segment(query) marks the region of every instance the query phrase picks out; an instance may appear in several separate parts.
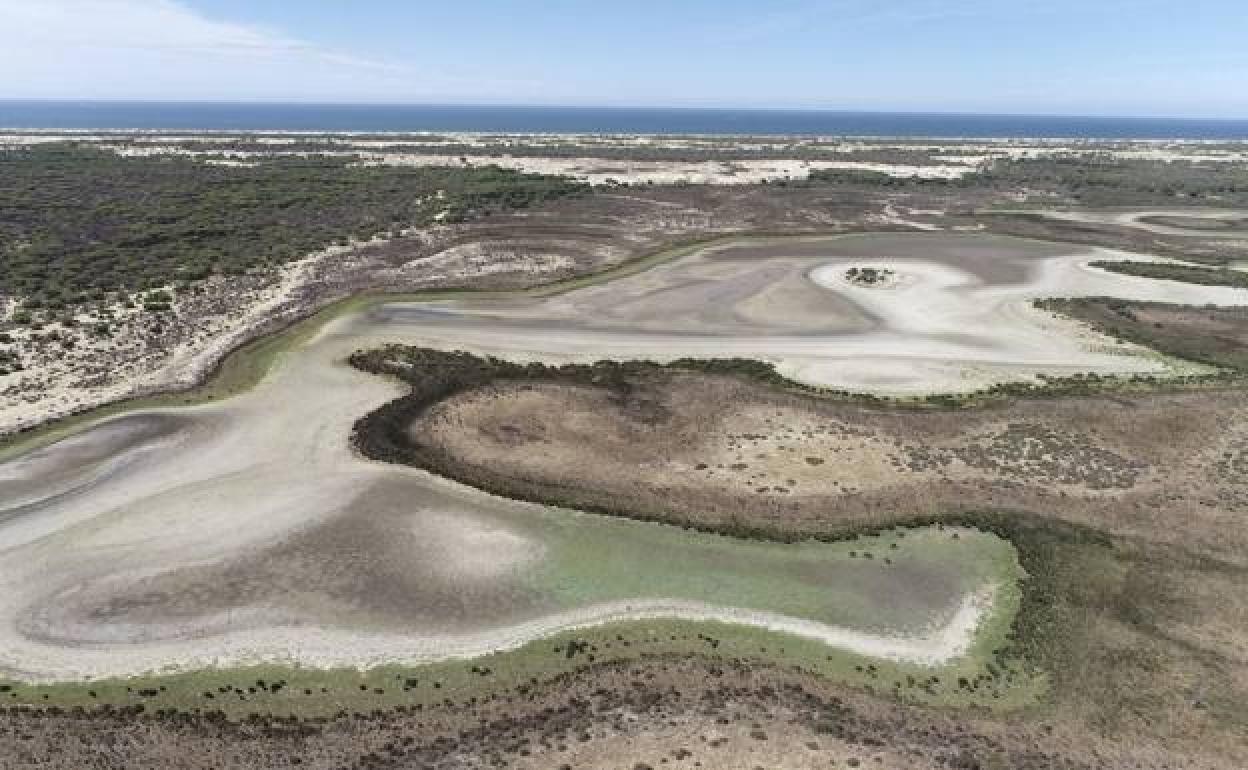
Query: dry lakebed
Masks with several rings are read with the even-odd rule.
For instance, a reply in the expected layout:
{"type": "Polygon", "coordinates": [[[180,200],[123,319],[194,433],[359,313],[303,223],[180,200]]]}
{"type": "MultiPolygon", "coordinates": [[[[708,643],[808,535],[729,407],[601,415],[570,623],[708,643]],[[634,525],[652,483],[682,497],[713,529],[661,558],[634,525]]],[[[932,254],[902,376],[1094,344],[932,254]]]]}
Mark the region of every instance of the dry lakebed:
{"type": "MultiPolygon", "coordinates": [[[[990,533],[950,526],[888,531],[852,541],[783,543],[746,540],[505,499],[417,469],[365,459],[350,444],[354,421],[403,393],[403,384],[349,367],[349,354],[394,343],[554,364],[609,359],[748,358],[772,363],[780,374],[803,385],[906,397],[1074,374],[1186,376],[1202,368],[1108,337],[1032,305],[1038,297],[1100,296],[1195,305],[1248,305],[1248,290],[1161,281],[1103,271],[1088,263],[1108,259],[1152,259],[1124,252],[979,234],[885,233],[819,238],[742,239],[717,243],[633,274],[551,295],[384,301],[333,317],[279,355],[259,385],[231,398],[178,408],[140,409],[90,422],[66,438],[14,454],[0,464],[0,677],[18,687],[86,687],[92,681],[263,665],[299,670],[361,670],[479,660],[529,673],[523,656],[550,639],[630,639],[636,634],[683,639],[714,634],[733,650],[783,650],[780,660],[842,674],[880,665],[911,673],[973,671],[1000,647],[1016,607],[1023,573],[1010,543],[990,533]],[[856,280],[852,268],[871,268],[880,280],[856,280]]],[[[1005,699],[1025,699],[1044,683],[1030,680],[1005,699]]]]}

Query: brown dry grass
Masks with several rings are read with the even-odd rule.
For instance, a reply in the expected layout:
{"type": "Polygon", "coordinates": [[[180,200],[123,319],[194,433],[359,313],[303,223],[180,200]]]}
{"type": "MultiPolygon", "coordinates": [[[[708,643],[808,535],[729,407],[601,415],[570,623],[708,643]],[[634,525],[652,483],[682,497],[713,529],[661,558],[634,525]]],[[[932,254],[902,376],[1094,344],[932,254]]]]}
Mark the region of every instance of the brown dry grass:
{"type": "Polygon", "coordinates": [[[1064,719],[991,720],[971,715],[916,710],[862,694],[846,693],[796,672],[733,663],[656,659],[640,664],[599,666],[539,687],[526,686],[486,702],[453,702],[419,711],[345,715],[341,718],[297,723],[269,718],[235,725],[194,716],[112,715],[85,719],[69,714],[12,713],[0,723],[0,743],[6,746],[5,767],[112,768],[118,767],[255,769],[264,768],[473,768],[498,767],[598,769],[804,767],[1041,769],[1111,767],[1238,767],[1233,760],[1188,761],[1152,746],[1098,739],[1064,719]]]}
{"type": "Polygon", "coordinates": [[[1139,537],[1211,555],[1244,567],[1248,533],[1233,525],[1248,506],[1248,479],[1236,472],[1248,433],[1248,393],[1238,390],[1023,401],[1002,407],[947,411],[878,408],[785,393],[737,379],[672,372],[650,378],[625,396],[590,387],[552,383],[497,383],[448,399],[422,415],[410,429],[419,440],[449,453],[469,477],[490,489],[557,489],[559,498],[584,507],[654,512],[670,520],[723,530],[735,517],[793,534],[832,534],[863,526],[880,526],[953,509],[1006,507],[1038,511],[1125,537],[1139,537]]]}

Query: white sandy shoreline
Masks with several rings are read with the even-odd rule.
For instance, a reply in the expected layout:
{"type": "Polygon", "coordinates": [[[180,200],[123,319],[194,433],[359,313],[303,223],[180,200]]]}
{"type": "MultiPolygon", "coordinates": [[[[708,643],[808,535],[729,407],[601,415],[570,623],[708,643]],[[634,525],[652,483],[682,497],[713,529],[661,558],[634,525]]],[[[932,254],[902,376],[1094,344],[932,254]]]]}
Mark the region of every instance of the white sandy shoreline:
{"type": "Polygon", "coordinates": [[[891,636],[833,626],[780,614],[680,600],[642,599],[605,603],[554,614],[498,630],[462,635],[430,635],[419,638],[393,634],[363,633],[299,626],[235,632],[205,639],[130,647],[77,644],[67,648],[12,640],[0,655],[0,671],[33,684],[44,684],[268,664],[291,665],[321,669],[350,668],[363,670],[384,665],[418,665],[470,659],[515,650],[529,643],[563,633],[619,623],[672,620],[740,625],[813,640],[850,653],[904,663],[935,667],[950,663],[968,654],[984,616],[991,610],[997,589],[987,586],[964,597],[950,619],[918,635],[891,636]]]}

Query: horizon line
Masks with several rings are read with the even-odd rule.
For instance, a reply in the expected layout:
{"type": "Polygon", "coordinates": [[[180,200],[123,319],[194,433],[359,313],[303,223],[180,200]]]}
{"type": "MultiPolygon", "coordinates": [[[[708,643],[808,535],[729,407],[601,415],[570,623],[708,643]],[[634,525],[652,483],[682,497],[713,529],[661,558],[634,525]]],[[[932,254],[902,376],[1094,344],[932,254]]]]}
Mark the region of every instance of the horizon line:
{"type": "Polygon", "coordinates": [[[926,110],[895,108],[875,109],[811,106],[753,106],[634,104],[621,105],[461,102],[296,100],[292,99],[162,99],[128,98],[0,97],[0,103],[175,105],[229,105],[307,107],[397,107],[420,108],[580,110],[721,112],[798,113],[821,113],[851,115],[875,115],[1065,119],[1213,122],[1248,123],[1248,116],[1239,117],[1128,113],[1031,112],[1023,111],[926,110]]]}

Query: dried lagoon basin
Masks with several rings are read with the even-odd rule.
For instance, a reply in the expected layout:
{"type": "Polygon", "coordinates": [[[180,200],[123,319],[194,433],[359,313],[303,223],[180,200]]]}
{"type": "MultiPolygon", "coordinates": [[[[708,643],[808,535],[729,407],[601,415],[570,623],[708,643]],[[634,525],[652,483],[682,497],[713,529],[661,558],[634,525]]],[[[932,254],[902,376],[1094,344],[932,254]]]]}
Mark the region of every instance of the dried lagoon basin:
{"type": "Polygon", "coordinates": [[[83,494],[58,495],[13,511],[0,532],[4,668],[9,675],[35,681],[136,674],[173,665],[179,669],[273,661],[329,666],[429,661],[506,649],[563,629],[642,617],[674,617],[725,621],[789,632],[863,654],[937,663],[966,654],[984,612],[1008,612],[1017,568],[1009,544],[981,534],[913,533],[891,554],[881,542],[877,560],[848,555],[852,544],[782,545],[742,541],[502,500],[413,470],[371,464],[352,455],[345,443],[353,416],[393,395],[391,385],[322,359],[330,378],[301,371],[306,358],[296,352],[251,394],[217,405],[178,411],[193,423],[183,440],[139,436],[118,455],[132,457],[121,473],[84,481],[83,494]],[[287,400],[294,383],[319,396],[287,400]]]}
{"type": "Polygon", "coordinates": [[[1031,296],[1077,291],[1180,301],[1245,303],[1248,292],[1178,285],[1104,273],[1085,266],[1098,252],[1066,254],[1072,247],[982,236],[884,235],[847,238],[751,241],[718,246],[633,276],[547,298],[387,304],[333,321],[286,353],[256,388],[225,401],[193,407],[133,412],[0,467],[0,669],[25,680],[61,680],[266,661],[362,666],[479,655],[571,628],[638,618],[714,620],[801,636],[860,654],[935,665],[969,654],[986,619],[998,635],[1017,603],[1018,564],[1008,543],[982,533],[925,530],[858,543],[788,545],[743,541],[505,500],[411,469],[365,461],[347,445],[352,422],[402,392],[398,384],[353,370],[343,362],[352,351],[398,341],[549,360],[740,355],[767,359],[818,384],[887,382],[888,387],[941,389],[966,380],[967,365],[1010,378],[1035,369],[1156,370],[1157,358],[1099,352],[1070,324],[1050,325],[1028,305],[1031,296]],[[899,277],[896,285],[863,288],[839,281],[847,265],[885,266],[899,277]]]}
{"type": "MultiPolygon", "coordinates": [[[[564,630],[640,618],[681,618],[742,624],[812,639],[861,655],[936,666],[967,655],[984,618],[1013,612],[1019,569],[1011,547],[994,536],[966,530],[920,530],[837,544],[753,542],[503,500],[413,470],[376,466],[354,458],[340,443],[344,462],[361,465],[356,495],[338,496],[345,475],[272,468],[207,473],[173,486],[131,491],[118,507],[73,520],[74,509],[90,505],[80,497],[60,497],[23,509],[12,522],[44,522],[39,538],[3,542],[3,670],[28,682],[141,674],[170,666],[180,669],[277,661],[324,667],[415,663],[488,654],[564,630]],[[266,481],[278,478],[295,487],[263,490],[266,481]]],[[[193,448],[140,455],[149,482],[197,459],[193,448]]],[[[93,490],[123,496],[124,479],[113,476],[93,490]]],[[[156,439],[137,438],[131,452],[156,439]]]]}
{"type": "Polygon", "coordinates": [[[770,361],[784,375],[811,385],[894,395],[975,391],[998,383],[1093,372],[1103,375],[1174,375],[1199,369],[1108,338],[1032,306],[1036,298],[1096,295],[1185,304],[1248,305],[1248,290],[1157,281],[1107,272],[1089,264],[1102,259],[1153,259],[1117,251],[980,234],[888,233],[816,238],[760,239],[719,244],[641,273],[551,297],[520,297],[502,302],[470,299],[380,305],[350,322],[361,330],[384,326],[400,330],[406,344],[471,351],[516,360],[586,362],[605,358],[667,360],[685,357],[741,357],[770,361]],[[847,269],[870,266],[893,271],[887,285],[865,286],[845,279],[847,269]]]}

